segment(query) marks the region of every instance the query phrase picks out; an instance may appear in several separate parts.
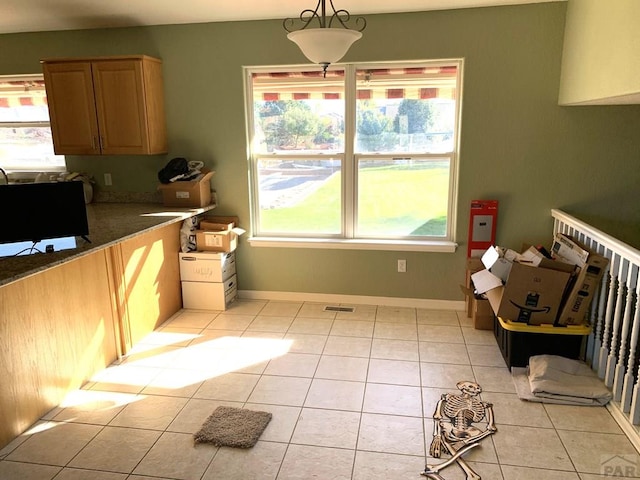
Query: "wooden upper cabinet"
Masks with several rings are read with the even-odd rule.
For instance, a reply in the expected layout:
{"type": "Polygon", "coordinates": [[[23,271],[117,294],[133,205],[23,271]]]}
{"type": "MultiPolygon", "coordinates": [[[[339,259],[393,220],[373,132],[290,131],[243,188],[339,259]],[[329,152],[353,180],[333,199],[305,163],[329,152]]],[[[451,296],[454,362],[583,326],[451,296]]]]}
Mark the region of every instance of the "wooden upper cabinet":
{"type": "Polygon", "coordinates": [[[42,61],[50,115],[50,119],[55,153],[75,155],[100,154],[110,155],[127,154],[159,154],[167,152],[165,111],[161,61],[147,56],[117,57],[108,57],[73,59],[46,59],[42,61]]]}

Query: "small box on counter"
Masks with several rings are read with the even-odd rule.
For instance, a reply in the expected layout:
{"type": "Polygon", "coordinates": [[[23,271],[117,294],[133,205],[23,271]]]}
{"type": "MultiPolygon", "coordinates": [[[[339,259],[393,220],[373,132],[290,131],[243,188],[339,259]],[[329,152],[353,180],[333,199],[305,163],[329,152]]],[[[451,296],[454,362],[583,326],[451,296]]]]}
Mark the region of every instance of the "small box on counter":
{"type": "Polygon", "coordinates": [[[197,208],[207,206],[211,203],[212,197],[210,180],[215,172],[203,167],[199,177],[194,180],[186,181],[177,181],[166,184],[159,184],[158,189],[162,194],[163,205],[171,207],[190,207],[197,208]]]}
{"type": "Polygon", "coordinates": [[[238,237],[246,232],[244,229],[237,227],[238,218],[231,216],[208,216],[203,218],[200,223],[199,228],[196,232],[196,247],[198,251],[233,252],[237,247],[238,237]]]}

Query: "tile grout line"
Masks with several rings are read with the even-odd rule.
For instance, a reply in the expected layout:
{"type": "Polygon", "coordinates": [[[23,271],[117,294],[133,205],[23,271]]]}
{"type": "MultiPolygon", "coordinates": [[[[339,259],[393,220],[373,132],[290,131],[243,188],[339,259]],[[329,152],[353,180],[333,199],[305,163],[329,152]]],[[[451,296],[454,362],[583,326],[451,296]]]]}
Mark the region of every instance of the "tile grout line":
{"type": "Polygon", "coordinates": [[[377,306],[376,308],[376,313],[374,318],[374,322],[372,336],[372,340],[369,347],[369,354],[367,358],[367,366],[365,374],[364,389],[360,408],[358,426],[356,433],[356,441],[354,447],[354,453],[351,472],[351,478],[354,478],[356,466],[358,448],[360,441],[360,435],[364,414],[364,406],[369,383],[368,379],[371,366],[371,356],[373,349],[373,335],[375,334],[375,330],[377,319],[377,306]]]}
{"type": "MultiPolygon", "coordinates": [[[[355,474],[356,462],[356,456],[358,449],[359,435],[360,429],[362,425],[362,417],[363,413],[365,396],[367,387],[371,382],[368,381],[368,377],[370,370],[371,363],[373,350],[373,340],[375,340],[375,324],[379,320],[375,319],[374,322],[374,331],[371,344],[369,346],[369,355],[367,361],[367,371],[365,379],[365,393],[363,396],[360,412],[360,421],[358,427],[358,434],[356,438],[356,445],[354,448],[354,461],[352,465],[352,469],[351,474],[352,478],[355,474]]],[[[297,419],[293,429],[291,430],[291,434],[287,443],[287,448],[284,453],[278,469],[278,474],[279,474],[283,464],[286,453],[291,443],[292,438],[299,421],[302,411],[310,390],[311,385],[316,376],[319,367],[320,361],[324,355],[324,351],[326,348],[328,340],[330,337],[331,328],[325,336],[325,341],[313,374],[313,377],[311,377],[311,382],[307,391],[297,419]]],[[[420,400],[422,408],[421,416],[422,420],[423,437],[426,437],[425,412],[424,410],[425,406],[425,400],[422,392],[425,387],[423,381],[422,372],[423,374],[423,361],[422,356],[420,350],[420,339],[418,335],[417,346],[418,344],[418,369],[420,376],[420,400]]],[[[471,367],[471,371],[474,378],[477,382],[476,367],[481,367],[481,365],[473,365],[470,358],[468,349],[468,345],[475,345],[475,343],[469,344],[467,343],[467,339],[463,334],[464,343],[467,354],[467,357],[469,357],[469,366],[471,367]]],[[[95,436],[87,442],[65,466],[61,467],[59,465],[55,465],[55,467],[60,468],[60,472],[55,473],[54,477],[61,475],[61,473],[68,465],[75,458],[80,454],[95,437],[95,436]]],[[[494,438],[492,438],[493,447],[496,455],[496,460],[497,464],[503,478],[505,474],[504,472],[503,465],[500,460],[498,449],[496,447],[494,438]]],[[[573,467],[573,472],[579,475],[574,461],[567,449],[564,441],[560,438],[561,443],[565,452],[573,467]]],[[[561,431],[556,424],[551,418],[545,407],[545,412],[557,436],[560,437],[559,432],[561,431]]],[[[542,469],[534,467],[521,466],[515,465],[516,467],[525,469],[529,469],[533,471],[537,471],[541,472],[547,470],[557,471],[553,469],[542,469]]],[[[205,475],[211,464],[214,460],[218,454],[219,450],[218,448],[215,453],[210,460],[201,477],[203,479],[205,475]]],[[[189,400],[194,398],[195,392],[193,392],[187,397],[181,397],[187,399],[187,401],[182,407],[178,413],[174,416],[174,420],[180,412],[184,410],[189,400]]],[[[158,438],[141,459],[144,459],[145,457],[158,441],[162,434],[167,432],[168,426],[164,428],[164,429],[158,438]]],[[[268,361],[266,366],[257,377],[261,378],[265,376],[265,372],[268,365],[268,361]]],[[[139,391],[136,395],[141,397],[143,390],[154,380],[150,380],[148,384],[139,391]]],[[[96,432],[96,436],[105,429],[109,425],[99,425],[101,428],[97,434],[96,432]]],[[[243,404],[243,406],[246,406],[249,397],[255,388],[255,384],[252,391],[247,398],[243,404]]],[[[490,392],[492,393],[502,394],[506,392],[500,392],[500,388],[496,388],[496,392],[490,392]]],[[[0,463],[6,459],[7,453],[0,458],[0,463]]],[[[75,422],[56,422],[52,419],[53,420],[47,420],[56,423],[77,423],[75,422]]],[[[286,338],[287,333],[291,327],[290,325],[284,335],[286,338]]],[[[462,327],[458,318],[458,325],[461,329],[462,327]]],[[[114,426],[114,428],[127,428],[129,427],[124,427],[114,426]]],[[[253,315],[254,321],[258,314],[257,314],[253,315]]],[[[333,318],[332,326],[334,321],[335,323],[336,318],[333,318]]],[[[424,442],[423,448],[426,447],[426,442],[424,442]]],[[[263,309],[268,304],[264,304],[262,308],[263,309]]],[[[152,396],[155,394],[149,394],[146,396],[152,396]]],[[[622,432],[620,435],[624,437],[625,436],[622,432]]],[[[481,463],[492,463],[490,462],[478,462],[481,463]]],[[[180,348],[187,348],[185,345],[180,348]]],[[[166,369],[168,367],[163,367],[162,370],[166,369]]],[[[298,317],[294,316],[294,321],[298,317]]],[[[24,442],[19,445],[16,448],[25,443],[24,442]]],[[[381,453],[379,452],[373,451],[373,453],[381,453]]],[[[206,327],[200,331],[206,330],[206,327]]],[[[246,327],[243,333],[247,331],[246,327]]],[[[156,378],[160,374],[156,374],[156,378]]],[[[572,432],[574,430],[566,430],[572,432]]],[[[330,447],[333,448],[340,448],[338,447],[330,447]]],[[[328,357],[332,355],[327,354],[328,357]]],[[[559,471],[565,471],[563,470],[556,470],[559,471]]],[[[157,429],[152,431],[158,431],[157,429]]],[[[612,433],[611,435],[617,435],[612,433]]],[[[133,472],[137,466],[135,466],[133,472]]],[[[601,432],[595,432],[598,433],[603,433],[601,432]]],[[[278,443],[283,443],[281,442],[275,442],[278,443]]],[[[137,463],[139,464],[142,460],[137,463]]],[[[68,467],[71,468],[76,468],[74,467],[68,467]]],[[[101,470],[95,470],[98,471],[103,471],[101,470]]],[[[114,418],[118,417],[116,415],[114,418]]]]}

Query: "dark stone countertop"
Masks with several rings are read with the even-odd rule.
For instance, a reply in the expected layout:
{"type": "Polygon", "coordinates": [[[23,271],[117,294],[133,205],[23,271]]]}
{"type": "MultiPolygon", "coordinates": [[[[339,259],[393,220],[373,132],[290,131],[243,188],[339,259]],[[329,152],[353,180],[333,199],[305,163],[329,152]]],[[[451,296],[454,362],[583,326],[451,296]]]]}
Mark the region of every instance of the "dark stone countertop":
{"type": "Polygon", "coordinates": [[[92,203],[87,206],[87,213],[91,244],[80,238],[76,238],[77,247],[72,249],[53,252],[0,258],[0,286],[8,284],[47,269],[100,250],[148,231],[182,221],[188,218],[215,208],[215,205],[199,208],[185,208],[165,207],[157,203],[92,203]]]}

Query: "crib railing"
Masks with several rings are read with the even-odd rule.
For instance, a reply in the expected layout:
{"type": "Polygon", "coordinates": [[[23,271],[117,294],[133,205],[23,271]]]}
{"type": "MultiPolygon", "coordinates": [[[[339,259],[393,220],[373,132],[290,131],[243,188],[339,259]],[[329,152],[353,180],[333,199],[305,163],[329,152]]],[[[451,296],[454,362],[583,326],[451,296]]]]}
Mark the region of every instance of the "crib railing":
{"type": "MultiPolygon", "coordinates": [[[[638,349],[640,330],[640,309],[637,302],[640,297],[640,284],[638,277],[640,266],[640,251],[617,239],[560,210],[553,209],[554,231],[571,235],[595,251],[609,259],[608,271],[604,276],[590,308],[588,318],[592,326],[592,332],[588,339],[585,352],[585,359],[604,381],[605,385],[611,389],[613,394],[613,407],[618,409],[623,419],[633,426],[640,425],[640,353],[638,349]]],[[[637,433],[635,426],[632,430],[637,433]]]]}

